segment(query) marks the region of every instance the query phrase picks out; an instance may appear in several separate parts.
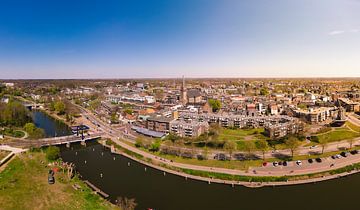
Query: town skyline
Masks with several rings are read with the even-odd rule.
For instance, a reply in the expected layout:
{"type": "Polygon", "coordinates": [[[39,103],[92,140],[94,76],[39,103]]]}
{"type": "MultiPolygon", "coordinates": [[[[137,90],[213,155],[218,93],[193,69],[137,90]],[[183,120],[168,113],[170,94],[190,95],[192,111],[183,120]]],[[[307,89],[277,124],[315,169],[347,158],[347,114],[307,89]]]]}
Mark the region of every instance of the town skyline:
{"type": "Polygon", "coordinates": [[[185,75],[189,77],[252,77],[256,78],[279,77],[360,77],[360,65],[357,61],[360,41],[360,2],[352,0],[345,0],[291,2],[280,0],[269,3],[263,0],[238,2],[228,1],[154,1],[150,2],[140,0],[132,2],[116,1],[109,1],[106,5],[98,1],[86,2],[82,1],[74,2],[51,3],[46,1],[21,2],[22,8],[13,3],[4,3],[0,9],[0,79],[37,79],[52,78],[56,79],[85,78],[164,78],[185,75]]]}

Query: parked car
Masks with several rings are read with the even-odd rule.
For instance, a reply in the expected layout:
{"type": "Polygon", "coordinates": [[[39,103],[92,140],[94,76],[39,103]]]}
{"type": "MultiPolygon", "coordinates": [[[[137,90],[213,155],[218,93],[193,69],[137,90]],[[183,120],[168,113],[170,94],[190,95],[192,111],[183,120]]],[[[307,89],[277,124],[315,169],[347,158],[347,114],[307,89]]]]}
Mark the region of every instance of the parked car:
{"type": "Polygon", "coordinates": [[[296,164],[300,166],[301,164],[302,166],[302,163],[299,159],[298,161],[297,159],[296,164]]]}
{"type": "Polygon", "coordinates": [[[336,159],[337,158],[336,155],[332,155],[331,157],[332,159],[336,159]]]}
{"type": "Polygon", "coordinates": [[[283,161],[282,165],[285,166],[289,165],[288,164],[287,161],[283,161]]]}
{"type": "Polygon", "coordinates": [[[274,161],[276,162],[273,162],[273,166],[276,167],[278,166],[278,162],[274,161]]]}
{"type": "Polygon", "coordinates": [[[341,152],[340,155],[344,157],[348,157],[349,155],[349,153],[347,152],[341,152]]]}
{"type": "Polygon", "coordinates": [[[317,145],[312,145],[314,146],[310,146],[310,149],[313,149],[317,147],[317,145]]]}
{"type": "Polygon", "coordinates": [[[350,151],[351,154],[354,155],[359,153],[358,150],[354,150],[350,151]]]}
{"type": "Polygon", "coordinates": [[[313,159],[308,159],[308,163],[311,163],[309,164],[313,163],[313,159]]]}
{"type": "Polygon", "coordinates": [[[54,184],[55,183],[54,172],[53,170],[49,170],[48,177],[48,183],[50,184],[54,184]]]}
{"type": "Polygon", "coordinates": [[[268,163],[267,162],[263,162],[263,164],[262,164],[264,167],[268,165],[268,163]]]}
{"type": "Polygon", "coordinates": [[[339,159],[343,156],[340,155],[339,154],[335,155],[336,158],[339,159]]]}
{"type": "Polygon", "coordinates": [[[323,159],[319,158],[314,159],[317,161],[315,162],[321,163],[323,161],[321,160],[323,159]]]}

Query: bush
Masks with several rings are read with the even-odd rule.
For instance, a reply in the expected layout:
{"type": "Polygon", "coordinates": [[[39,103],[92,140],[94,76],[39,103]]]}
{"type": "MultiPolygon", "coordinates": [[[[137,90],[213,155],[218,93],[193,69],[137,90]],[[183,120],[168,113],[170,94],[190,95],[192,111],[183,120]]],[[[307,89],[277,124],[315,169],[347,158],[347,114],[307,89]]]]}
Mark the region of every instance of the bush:
{"type": "Polygon", "coordinates": [[[60,156],[60,150],[59,148],[54,146],[51,146],[47,148],[46,153],[46,157],[47,159],[52,161],[57,160],[60,156]]]}

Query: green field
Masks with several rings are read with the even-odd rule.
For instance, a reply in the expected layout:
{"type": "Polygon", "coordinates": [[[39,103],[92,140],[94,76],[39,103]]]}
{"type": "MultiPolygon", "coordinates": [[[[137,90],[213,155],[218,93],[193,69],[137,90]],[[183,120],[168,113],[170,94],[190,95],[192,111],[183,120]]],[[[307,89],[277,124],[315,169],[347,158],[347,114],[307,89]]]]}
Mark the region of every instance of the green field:
{"type": "Polygon", "coordinates": [[[332,142],[344,140],[352,138],[355,138],[360,136],[360,133],[357,133],[350,130],[346,128],[342,128],[332,131],[328,132],[324,134],[317,135],[319,139],[319,141],[326,138],[329,141],[327,142],[332,142]]]}
{"type": "Polygon", "coordinates": [[[353,130],[353,131],[360,132],[360,127],[357,126],[347,121],[346,123],[346,127],[347,126],[353,130]]]}
{"type": "Polygon", "coordinates": [[[220,129],[218,140],[233,140],[237,141],[242,140],[251,140],[266,139],[268,138],[261,133],[265,132],[263,128],[257,128],[255,129],[220,129]]]}
{"type": "Polygon", "coordinates": [[[21,154],[13,159],[0,174],[0,209],[4,210],[9,209],[65,209],[117,209],[116,207],[104,200],[94,193],[82,182],[76,178],[69,180],[61,171],[55,174],[56,183],[50,186],[47,181],[48,169],[45,154],[41,152],[28,152],[24,154],[21,154]],[[76,184],[81,185],[81,189],[75,190],[71,185],[76,184]]]}

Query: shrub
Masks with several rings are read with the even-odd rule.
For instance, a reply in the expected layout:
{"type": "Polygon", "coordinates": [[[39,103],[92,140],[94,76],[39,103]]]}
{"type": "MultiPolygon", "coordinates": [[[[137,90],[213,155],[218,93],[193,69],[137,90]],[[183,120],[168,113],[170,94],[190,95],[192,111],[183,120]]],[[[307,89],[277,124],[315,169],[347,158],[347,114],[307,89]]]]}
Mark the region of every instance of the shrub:
{"type": "Polygon", "coordinates": [[[46,153],[46,157],[47,159],[52,161],[57,160],[60,156],[60,150],[59,148],[54,146],[51,146],[47,148],[46,153]]]}

